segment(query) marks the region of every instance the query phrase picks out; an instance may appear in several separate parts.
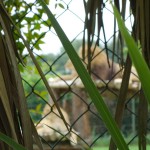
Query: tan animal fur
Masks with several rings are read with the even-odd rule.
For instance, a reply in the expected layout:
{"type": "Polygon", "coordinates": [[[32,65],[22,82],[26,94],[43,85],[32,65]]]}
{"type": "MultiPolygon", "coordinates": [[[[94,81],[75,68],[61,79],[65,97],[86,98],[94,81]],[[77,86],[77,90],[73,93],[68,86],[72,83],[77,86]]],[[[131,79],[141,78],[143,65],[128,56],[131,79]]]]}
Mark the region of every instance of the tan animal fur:
{"type": "MultiPolygon", "coordinates": [[[[62,136],[61,134],[65,135],[69,132],[64,124],[63,120],[61,119],[57,109],[54,105],[52,108],[48,105],[47,104],[44,108],[43,112],[42,116],[43,114],[44,119],[41,120],[41,121],[36,127],[38,134],[46,141],[55,141],[59,140],[62,136]]],[[[73,145],[77,144],[77,135],[75,134],[76,132],[72,129],[70,134],[66,137],[72,141],[71,144],[73,145]]],[[[68,114],[61,108],[60,109],[65,119],[69,126],[70,123],[68,114]]],[[[67,138],[62,139],[64,140],[67,138]]]]}
{"type": "MultiPolygon", "coordinates": [[[[92,76],[94,79],[109,80],[113,78],[117,78],[121,76],[121,72],[119,72],[120,69],[119,64],[116,63],[109,59],[107,61],[107,56],[105,52],[103,51],[97,46],[95,48],[94,44],[91,48],[92,61],[91,62],[91,68],[92,76]],[[109,60],[109,64],[108,63],[109,60]],[[108,65],[110,64],[110,66],[108,65]]],[[[63,76],[61,77],[65,80],[67,80],[72,79],[77,77],[78,75],[73,65],[69,59],[65,65],[65,69],[70,71],[71,73],[71,75],[63,76]]],[[[85,59],[83,64],[86,66],[88,64],[87,53],[87,44],[85,47],[85,59]]],[[[82,48],[81,46],[78,53],[80,58],[82,59],[82,48]]]]}
{"type": "MultiPolygon", "coordinates": [[[[107,59],[107,56],[105,52],[103,51],[97,46],[92,45],[91,48],[92,61],[91,62],[91,72],[93,79],[108,80],[119,78],[122,78],[123,70],[117,63],[113,62],[112,61],[111,59],[107,59]]],[[[65,69],[70,71],[71,73],[72,74],[63,76],[61,77],[65,80],[69,80],[77,77],[78,75],[71,61],[69,59],[65,65],[65,69]]],[[[139,81],[138,77],[137,79],[137,74],[135,69],[133,66],[131,72],[133,72],[130,77],[130,80],[135,81],[139,81]]],[[[88,48],[86,44],[85,47],[85,56],[84,63],[82,63],[86,66],[88,63],[87,54],[88,48]]],[[[82,52],[83,50],[81,46],[78,53],[80,58],[82,59],[82,52]]]]}
{"type": "MultiPolygon", "coordinates": [[[[94,80],[98,80],[96,79],[103,80],[108,80],[119,79],[117,78],[122,79],[123,71],[122,67],[117,63],[113,62],[111,59],[107,58],[107,56],[105,52],[101,50],[98,46],[92,45],[91,48],[91,54],[92,58],[91,65],[91,75],[94,80]]],[[[71,73],[67,75],[63,75],[62,74],[61,79],[66,80],[72,80],[78,77],[78,74],[75,69],[70,59],[66,62],[65,67],[66,71],[71,73]]],[[[88,61],[87,57],[88,49],[87,45],[85,45],[85,58],[83,63],[82,52],[83,50],[82,45],[79,49],[78,54],[82,61],[84,66],[87,68],[88,61]]],[[[134,67],[132,67],[131,72],[129,83],[135,82],[139,81],[137,74],[137,73],[134,67]]],[[[55,78],[52,82],[60,80],[58,79],[60,78],[55,78]]]]}

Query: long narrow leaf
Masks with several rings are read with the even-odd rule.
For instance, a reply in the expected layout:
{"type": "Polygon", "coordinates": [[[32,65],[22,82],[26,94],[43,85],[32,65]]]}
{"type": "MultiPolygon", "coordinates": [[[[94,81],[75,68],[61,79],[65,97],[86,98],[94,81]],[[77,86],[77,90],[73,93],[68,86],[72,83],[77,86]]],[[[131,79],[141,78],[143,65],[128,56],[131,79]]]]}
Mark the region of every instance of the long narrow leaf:
{"type": "Polygon", "coordinates": [[[143,57],[142,56],[142,55],[139,50],[137,45],[136,44],[134,40],[127,30],[123,21],[121,18],[121,17],[116,7],[111,4],[114,12],[114,14],[117,20],[119,28],[128,48],[129,54],[136,69],[139,76],[144,93],[150,105],[150,91],[149,93],[150,85],[150,79],[147,78],[150,77],[150,71],[143,57]]]}
{"type": "Polygon", "coordinates": [[[115,143],[120,150],[128,150],[128,147],[123,138],[116,124],[104,102],[98,91],[96,87],[92,81],[89,74],[88,74],[81,61],[67,37],[49,9],[43,0],[39,0],[39,1],[43,7],[43,8],[47,14],[47,15],[51,21],[52,24],[56,32],[64,47],[73,64],[81,79],[84,85],[86,90],[91,98],[96,107],[104,122],[109,131],[110,132],[115,143]]]}
{"type": "Polygon", "coordinates": [[[14,149],[15,150],[26,150],[23,146],[17,143],[12,139],[4,134],[0,132],[0,140],[4,142],[14,149]]]}
{"type": "MultiPolygon", "coordinates": [[[[0,95],[1,101],[5,111],[6,115],[7,116],[10,127],[11,128],[12,136],[17,142],[17,139],[18,141],[17,136],[15,132],[15,129],[13,117],[10,106],[9,99],[7,93],[7,91],[3,75],[1,68],[0,69],[0,95]]],[[[0,40],[1,48],[1,54],[0,59],[2,58],[1,55],[2,57],[4,53],[2,53],[3,50],[2,49],[3,47],[1,42],[0,40]]]]}
{"type": "Polygon", "coordinates": [[[31,125],[29,112],[27,106],[27,104],[24,92],[22,81],[20,73],[18,69],[18,64],[16,58],[16,54],[14,53],[18,50],[16,50],[16,46],[14,46],[15,40],[14,42],[13,35],[11,30],[10,19],[8,22],[8,17],[6,12],[5,14],[5,9],[1,3],[0,6],[0,11],[1,17],[0,19],[2,28],[4,32],[5,36],[5,40],[7,44],[8,50],[8,54],[10,57],[11,66],[13,69],[14,77],[14,81],[17,92],[18,99],[15,101],[17,102],[19,107],[17,108],[19,112],[21,121],[22,123],[22,128],[24,144],[27,148],[32,150],[32,136],[31,125]]]}

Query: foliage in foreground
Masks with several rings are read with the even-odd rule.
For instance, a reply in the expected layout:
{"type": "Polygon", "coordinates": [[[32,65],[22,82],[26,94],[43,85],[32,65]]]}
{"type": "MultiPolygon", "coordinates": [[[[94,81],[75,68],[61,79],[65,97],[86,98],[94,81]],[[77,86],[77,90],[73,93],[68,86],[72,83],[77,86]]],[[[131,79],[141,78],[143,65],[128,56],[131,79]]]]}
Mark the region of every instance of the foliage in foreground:
{"type": "MultiPolygon", "coordinates": [[[[112,136],[115,143],[120,150],[126,150],[129,148],[128,147],[123,138],[115,122],[109,112],[100,95],[90,78],[90,77],[86,71],[74,49],[65,35],[61,28],[58,24],[54,17],[48,9],[46,5],[42,0],[41,3],[53,25],[59,37],[63,44],[65,49],[73,63],[81,79],[85,86],[85,87],[98,110],[105,124],[112,136]]],[[[138,49],[138,48],[132,38],[128,33],[124,25],[122,20],[121,20],[116,8],[114,7],[113,7],[115,14],[118,20],[119,27],[125,40],[126,40],[126,43],[129,49],[129,53],[136,68],[140,78],[145,94],[147,97],[147,99],[150,99],[150,94],[149,96],[148,90],[150,86],[145,79],[146,77],[150,75],[148,68],[141,55],[139,54],[138,49]],[[140,68],[141,62],[143,67],[140,68]],[[132,52],[132,49],[134,49],[134,52],[132,52]]]]}

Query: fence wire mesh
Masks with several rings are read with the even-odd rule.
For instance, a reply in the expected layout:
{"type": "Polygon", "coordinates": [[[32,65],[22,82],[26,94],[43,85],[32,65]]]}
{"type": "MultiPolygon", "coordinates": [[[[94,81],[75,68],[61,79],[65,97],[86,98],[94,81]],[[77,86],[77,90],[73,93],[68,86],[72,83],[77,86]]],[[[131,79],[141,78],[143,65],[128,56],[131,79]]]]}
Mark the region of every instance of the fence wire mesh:
{"type": "MultiPolygon", "coordinates": [[[[70,149],[65,145],[69,145],[79,149],[100,147],[108,147],[110,140],[110,135],[106,128],[93,103],[80,82],[78,77],[75,79],[63,80],[62,74],[63,75],[69,74],[65,70],[65,65],[68,59],[69,59],[58,38],[50,22],[47,18],[45,14],[39,16],[39,11],[41,7],[37,1],[33,1],[29,2],[25,1],[24,5],[26,9],[21,12],[16,12],[17,18],[18,16],[17,26],[28,23],[22,31],[24,34],[31,30],[33,34],[30,36],[26,37],[29,42],[35,56],[43,71],[45,76],[54,92],[59,105],[68,125],[69,131],[68,131],[63,122],[47,91],[30,58],[28,52],[23,53],[26,66],[22,74],[22,79],[24,86],[29,109],[31,115],[37,127],[38,132],[44,144],[51,149],[63,149],[61,148],[70,149]],[[44,37],[45,43],[40,45],[41,49],[39,52],[38,42],[44,37]],[[38,31],[38,29],[34,31],[33,25],[37,25],[41,24],[38,31]],[[36,18],[37,22],[33,22],[29,19],[32,17],[36,18]],[[38,36],[35,35],[38,32],[38,36]]],[[[84,4],[87,1],[71,0],[61,0],[59,1],[50,1],[49,7],[53,9],[55,16],[73,45],[77,51],[82,44],[85,21],[85,11],[84,4]]],[[[95,33],[94,38],[95,42],[99,37],[98,42],[101,49],[107,53],[112,60],[119,64],[121,71],[127,57],[121,57],[126,55],[126,48],[121,50],[121,40],[117,39],[120,34],[118,28],[114,28],[114,24],[115,24],[112,10],[108,1],[102,1],[103,23],[103,27],[100,33],[100,37],[95,33]]],[[[128,95],[126,99],[125,107],[121,129],[126,141],[130,145],[137,145],[139,128],[143,128],[138,124],[140,110],[139,106],[140,102],[139,98],[140,92],[140,82],[132,83],[132,87],[128,91],[128,95]]],[[[104,98],[104,100],[113,116],[114,116],[116,108],[120,87],[120,80],[116,80],[115,84],[112,85],[113,77],[110,81],[102,80],[103,86],[97,87],[104,98]]],[[[125,20],[129,30],[132,31],[133,17],[130,13],[128,4],[125,20]]],[[[146,132],[149,133],[149,129],[148,127],[150,118],[146,119],[147,127],[146,132]]]]}

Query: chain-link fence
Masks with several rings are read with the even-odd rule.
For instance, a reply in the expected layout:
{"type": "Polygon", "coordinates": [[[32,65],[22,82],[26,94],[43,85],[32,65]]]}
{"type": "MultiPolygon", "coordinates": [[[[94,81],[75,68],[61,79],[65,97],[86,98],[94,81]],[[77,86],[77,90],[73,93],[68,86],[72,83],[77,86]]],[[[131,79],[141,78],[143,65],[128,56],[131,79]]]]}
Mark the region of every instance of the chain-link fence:
{"type": "MultiPolygon", "coordinates": [[[[49,82],[50,87],[52,88],[58,103],[66,121],[68,124],[68,130],[66,127],[58,112],[57,108],[53,105],[53,101],[48,95],[48,93],[29,56],[27,51],[23,53],[26,66],[22,74],[22,79],[24,86],[29,109],[32,117],[37,127],[37,130],[45,146],[45,149],[82,149],[91,148],[96,149],[97,146],[103,150],[106,146],[108,150],[110,139],[110,135],[106,128],[93,103],[87,93],[78,76],[72,76],[73,69],[70,66],[65,68],[65,65],[69,59],[49,21],[45,15],[39,15],[39,11],[41,8],[37,1],[29,3],[25,1],[24,5],[30,9],[21,14],[20,14],[17,25],[21,26],[22,22],[30,22],[30,20],[24,20],[25,17],[36,17],[37,25],[42,22],[44,26],[41,26],[40,31],[36,30],[33,35],[26,37],[29,38],[34,39],[30,45],[33,50],[35,56],[43,71],[45,76],[49,82]],[[37,43],[43,36],[45,43],[40,45],[42,51],[37,51],[37,43]],[[71,75],[64,69],[70,69],[71,75]],[[36,36],[36,32],[38,32],[40,36],[36,36]]],[[[108,59],[102,61],[102,63],[107,61],[109,65],[113,65],[110,68],[114,70],[116,66],[119,68],[114,76],[112,76],[113,72],[109,74],[110,76],[106,78],[105,71],[108,72],[104,66],[97,68],[96,72],[93,71],[94,76],[100,72],[104,75],[104,78],[100,76],[93,79],[104,99],[104,100],[113,116],[115,115],[119,94],[121,86],[122,76],[116,77],[123,70],[126,61],[127,49],[119,38],[120,34],[118,29],[115,24],[114,18],[110,4],[106,1],[101,2],[102,19],[103,25],[98,36],[95,32],[93,37],[96,44],[98,44],[102,51],[115,63],[109,64],[108,59]]],[[[82,44],[82,40],[84,35],[85,5],[86,1],[72,0],[61,0],[59,1],[50,1],[49,7],[55,12],[55,16],[77,51],[82,44]]],[[[133,75],[137,80],[132,80],[129,82],[129,86],[125,103],[125,109],[123,113],[123,117],[121,129],[126,141],[132,149],[132,146],[137,148],[139,128],[143,127],[139,124],[141,108],[138,104],[141,104],[139,97],[140,93],[140,84],[133,71],[132,77],[133,75]]],[[[133,17],[130,13],[128,1],[125,16],[125,21],[130,31],[132,31],[133,21],[133,17]]],[[[23,32],[25,33],[33,29],[31,21],[30,26],[25,26],[23,32]]],[[[149,121],[145,117],[147,127],[145,132],[149,133],[149,129],[148,127],[149,121]]],[[[95,18],[96,22],[100,20],[95,18]]],[[[99,28],[97,24],[95,28],[99,28]]],[[[99,59],[104,59],[100,57],[99,59]]]]}

